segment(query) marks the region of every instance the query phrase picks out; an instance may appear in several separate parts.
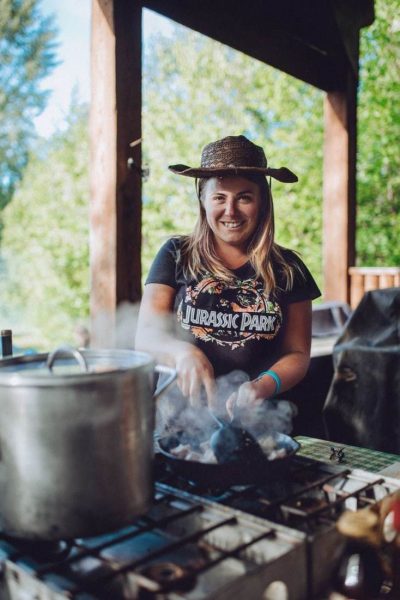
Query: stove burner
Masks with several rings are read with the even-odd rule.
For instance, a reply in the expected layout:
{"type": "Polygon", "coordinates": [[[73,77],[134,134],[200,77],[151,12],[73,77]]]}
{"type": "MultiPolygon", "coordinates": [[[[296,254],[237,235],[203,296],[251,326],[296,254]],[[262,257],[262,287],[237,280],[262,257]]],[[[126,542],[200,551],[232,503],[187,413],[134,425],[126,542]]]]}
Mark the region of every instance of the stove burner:
{"type": "Polygon", "coordinates": [[[196,582],[196,576],[187,569],[173,562],[161,562],[159,563],[154,563],[141,570],[141,575],[159,584],[163,592],[174,589],[178,589],[188,591],[193,588],[196,582]]]}
{"type": "Polygon", "coordinates": [[[64,560],[69,555],[71,548],[71,544],[65,541],[42,541],[11,538],[13,537],[7,537],[21,554],[35,556],[35,559],[39,562],[55,564],[64,560]]]}
{"type": "Polygon", "coordinates": [[[305,497],[296,499],[293,506],[299,511],[299,514],[306,514],[312,512],[316,509],[322,508],[328,506],[326,499],[313,497],[305,497]]]}

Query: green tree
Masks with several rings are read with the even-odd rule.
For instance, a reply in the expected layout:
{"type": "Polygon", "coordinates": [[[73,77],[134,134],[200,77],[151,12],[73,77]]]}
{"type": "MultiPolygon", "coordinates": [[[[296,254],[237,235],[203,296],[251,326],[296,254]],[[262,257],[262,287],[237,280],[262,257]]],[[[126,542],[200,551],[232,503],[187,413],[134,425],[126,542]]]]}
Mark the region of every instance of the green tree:
{"type": "MultiPolygon", "coordinates": [[[[197,214],[197,201],[193,180],[175,175],[168,171],[168,164],[179,162],[197,165],[203,144],[226,135],[243,133],[264,147],[271,167],[286,165],[299,175],[298,184],[288,185],[273,181],[278,242],[299,251],[321,284],[323,93],[240,53],[181,27],[176,27],[174,37],[159,36],[146,41],[144,68],[143,145],[144,161],[150,169],[150,176],[144,185],[143,236],[143,270],[145,275],[156,251],[167,236],[191,231],[197,214]]],[[[74,324],[87,318],[89,299],[88,204],[89,200],[87,118],[84,108],[75,104],[71,107],[68,128],[35,148],[17,192],[4,211],[3,274],[1,278],[4,322],[33,331],[46,347],[61,340],[72,341],[74,324]]],[[[358,255],[360,264],[380,265],[399,264],[399,131],[398,95],[399,79],[398,24],[394,0],[377,0],[375,25],[362,32],[359,102],[358,205],[358,255]]]]}
{"type": "Polygon", "coordinates": [[[3,321],[9,323],[19,332],[30,331],[29,343],[38,347],[74,341],[74,327],[86,319],[89,309],[89,202],[87,107],[72,105],[67,128],[43,142],[41,147],[30,159],[22,180],[12,200],[4,210],[4,226],[2,247],[3,273],[1,280],[2,307],[9,306],[8,312],[3,311],[3,321]]]}
{"type": "Polygon", "coordinates": [[[361,72],[359,96],[358,127],[358,207],[357,248],[358,264],[364,266],[400,266],[400,158],[399,154],[400,140],[400,36],[399,5],[397,0],[377,0],[375,6],[376,15],[374,23],[362,32],[361,41],[361,72]]]}
{"type": "Polygon", "coordinates": [[[40,11],[39,0],[0,0],[0,183],[0,209],[9,202],[16,184],[21,178],[34,137],[32,121],[45,107],[49,92],[41,87],[42,80],[49,74],[56,64],[55,49],[55,41],[56,31],[51,18],[43,18],[40,11]]]}

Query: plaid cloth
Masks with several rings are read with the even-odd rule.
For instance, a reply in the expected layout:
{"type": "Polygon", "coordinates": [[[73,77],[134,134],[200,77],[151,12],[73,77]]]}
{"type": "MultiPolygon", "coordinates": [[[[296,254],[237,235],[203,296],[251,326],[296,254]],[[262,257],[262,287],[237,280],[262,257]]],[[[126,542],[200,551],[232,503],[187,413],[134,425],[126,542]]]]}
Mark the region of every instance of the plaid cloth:
{"type": "Polygon", "coordinates": [[[302,445],[298,454],[325,462],[332,460],[333,463],[338,464],[337,455],[343,449],[343,459],[339,464],[353,468],[358,468],[372,472],[377,472],[400,460],[400,455],[386,453],[361,447],[339,444],[335,442],[327,441],[304,436],[297,436],[295,439],[302,445]],[[332,453],[334,455],[331,460],[332,453]]]}

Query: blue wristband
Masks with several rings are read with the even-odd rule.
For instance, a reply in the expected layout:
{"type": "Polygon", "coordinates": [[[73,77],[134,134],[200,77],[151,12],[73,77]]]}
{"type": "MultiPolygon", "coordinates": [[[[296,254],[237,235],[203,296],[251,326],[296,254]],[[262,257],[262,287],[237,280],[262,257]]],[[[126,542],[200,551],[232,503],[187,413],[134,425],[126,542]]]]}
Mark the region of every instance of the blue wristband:
{"type": "Polygon", "coordinates": [[[264,376],[267,375],[271,377],[275,382],[275,388],[274,395],[278,394],[280,390],[281,386],[281,380],[277,373],[275,371],[271,370],[267,370],[262,372],[261,372],[257,379],[259,379],[264,376]]]}

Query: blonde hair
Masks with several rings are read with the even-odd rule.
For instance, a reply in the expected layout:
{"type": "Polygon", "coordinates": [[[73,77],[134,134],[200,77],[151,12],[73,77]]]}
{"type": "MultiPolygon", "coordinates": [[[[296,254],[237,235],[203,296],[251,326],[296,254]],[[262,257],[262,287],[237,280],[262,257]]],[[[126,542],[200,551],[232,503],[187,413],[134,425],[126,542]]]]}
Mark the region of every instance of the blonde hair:
{"type": "MultiPolygon", "coordinates": [[[[280,272],[283,290],[290,290],[293,286],[295,270],[301,270],[296,263],[290,262],[284,252],[284,248],[275,243],[274,238],[275,233],[274,212],[272,194],[266,178],[262,175],[246,175],[245,178],[257,184],[259,188],[262,202],[258,225],[248,243],[247,252],[250,263],[254,269],[256,276],[263,281],[266,291],[274,295],[278,288],[277,284],[276,271],[280,272]]],[[[232,272],[223,265],[215,251],[213,234],[207,222],[202,200],[207,179],[200,179],[196,184],[200,207],[200,213],[192,233],[181,238],[181,253],[180,258],[185,276],[194,278],[209,272],[229,284],[234,278],[232,272]]]]}

